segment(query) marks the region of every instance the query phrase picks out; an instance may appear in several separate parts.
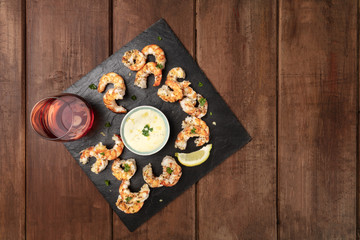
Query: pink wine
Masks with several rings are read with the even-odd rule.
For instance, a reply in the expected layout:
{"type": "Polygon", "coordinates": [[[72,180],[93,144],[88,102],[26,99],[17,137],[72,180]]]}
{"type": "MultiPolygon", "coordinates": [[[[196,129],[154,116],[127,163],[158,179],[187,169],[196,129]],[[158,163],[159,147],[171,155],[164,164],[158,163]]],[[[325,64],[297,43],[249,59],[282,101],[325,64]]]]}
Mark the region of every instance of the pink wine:
{"type": "Polygon", "coordinates": [[[50,140],[69,141],[78,139],[85,135],[89,131],[92,126],[94,118],[93,112],[90,105],[82,98],[73,94],[63,94],[55,97],[49,97],[38,102],[34,107],[31,114],[31,122],[34,130],[42,136],[50,140]]]}

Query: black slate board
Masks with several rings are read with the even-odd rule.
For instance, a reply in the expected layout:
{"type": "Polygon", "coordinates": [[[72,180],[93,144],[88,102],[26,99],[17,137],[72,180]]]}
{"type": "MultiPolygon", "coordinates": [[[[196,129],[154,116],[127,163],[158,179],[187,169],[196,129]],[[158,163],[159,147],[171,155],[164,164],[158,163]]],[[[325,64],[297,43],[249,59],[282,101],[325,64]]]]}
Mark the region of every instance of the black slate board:
{"type": "MultiPolygon", "coordinates": [[[[129,230],[133,231],[155,214],[228,157],[249,142],[251,138],[194,60],[165,21],[161,19],[119,50],[66,90],[65,92],[80,95],[92,105],[95,115],[95,120],[93,128],[84,138],[76,141],[64,143],[68,150],[79,164],[129,230]],[[133,84],[136,72],[132,72],[122,64],[121,60],[124,52],[133,49],[140,49],[149,44],[158,44],[165,52],[167,60],[163,75],[163,84],[169,70],[175,67],[182,67],[186,73],[186,80],[190,81],[193,89],[207,98],[209,104],[208,113],[203,119],[208,125],[210,129],[210,141],[213,145],[209,159],[200,166],[192,167],[183,167],[183,174],[178,184],[170,188],[165,187],[152,189],[142,209],[137,214],[125,214],[118,209],[115,204],[118,196],[118,189],[121,183],[111,173],[111,160],[105,170],[98,175],[91,172],[91,166],[96,159],[91,159],[89,163],[85,165],[79,163],[80,151],[101,141],[110,148],[113,144],[112,137],[114,133],[119,134],[120,125],[125,114],[115,114],[104,106],[102,98],[104,93],[100,94],[95,90],[91,90],[88,86],[93,83],[97,85],[102,75],[111,72],[116,72],[124,78],[127,89],[125,97],[119,103],[129,111],[134,108],[141,105],[149,105],[159,108],[167,117],[170,124],[170,138],[165,147],[159,152],[150,156],[137,156],[125,148],[120,158],[124,159],[135,158],[138,170],[131,180],[130,190],[137,192],[144,183],[142,176],[142,168],[151,161],[156,176],[162,172],[160,163],[164,156],[169,155],[173,156],[180,149],[175,149],[174,145],[177,134],[181,131],[181,123],[188,115],[182,111],[179,103],[168,103],[161,100],[156,93],[159,87],[153,87],[153,76],[148,78],[148,89],[141,89],[133,84]],[[106,122],[111,122],[111,128],[104,127],[106,122]],[[105,180],[110,180],[110,186],[105,186],[105,180]],[[130,97],[134,95],[138,98],[134,101],[130,97]],[[200,88],[198,82],[204,83],[200,88]],[[163,40],[157,40],[159,35],[163,40]],[[102,131],[106,136],[100,135],[102,131]],[[216,122],[216,126],[211,123],[216,122]]],[[[194,145],[193,138],[188,141],[187,149],[182,152],[191,152],[201,148],[194,145]]],[[[106,90],[113,87],[109,85],[106,90]]]]}

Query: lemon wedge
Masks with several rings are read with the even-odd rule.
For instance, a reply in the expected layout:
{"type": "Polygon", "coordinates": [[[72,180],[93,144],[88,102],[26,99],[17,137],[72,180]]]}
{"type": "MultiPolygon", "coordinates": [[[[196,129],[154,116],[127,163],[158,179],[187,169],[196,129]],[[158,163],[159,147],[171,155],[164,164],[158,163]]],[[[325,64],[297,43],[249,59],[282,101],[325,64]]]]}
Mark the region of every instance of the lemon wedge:
{"type": "Polygon", "coordinates": [[[175,156],[178,158],[179,162],[185,166],[191,167],[193,166],[197,166],[201,164],[207,160],[210,154],[210,150],[212,149],[212,144],[209,144],[200,149],[200,150],[189,153],[177,153],[176,151],[175,156]]]}

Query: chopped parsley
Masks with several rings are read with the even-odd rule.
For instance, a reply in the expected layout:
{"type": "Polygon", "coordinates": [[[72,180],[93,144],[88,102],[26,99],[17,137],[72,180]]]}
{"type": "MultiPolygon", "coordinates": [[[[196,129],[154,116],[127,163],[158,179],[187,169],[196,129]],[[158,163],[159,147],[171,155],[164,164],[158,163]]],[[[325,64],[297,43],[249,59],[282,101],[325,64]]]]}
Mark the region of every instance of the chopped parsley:
{"type": "Polygon", "coordinates": [[[195,134],[196,132],[196,128],[194,127],[191,131],[192,134],[195,134]]]}
{"type": "Polygon", "coordinates": [[[159,36],[157,37],[160,42],[162,39],[162,38],[163,37],[159,36]]]}
{"type": "Polygon", "coordinates": [[[203,98],[203,97],[199,99],[199,104],[200,106],[204,106],[207,100],[205,99],[207,98],[203,98]]]}
{"type": "Polygon", "coordinates": [[[105,153],[103,152],[101,152],[100,155],[105,156],[105,153]]]}
{"type": "Polygon", "coordinates": [[[110,127],[111,125],[111,123],[110,122],[106,122],[105,125],[105,127],[110,127]]]}
{"type": "Polygon", "coordinates": [[[128,172],[130,170],[130,166],[127,164],[125,164],[124,167],[124,172],[128,172]]]}
{"type": "Polygon", "coordinates": [[[140,203],[139,199],[138,201],[137,199],[137,203],[140,203]]]}
{"type": "Polygon", "coordinates": [[[133,197],[128,197],[125,199],[126,203],[128,203],[132,198],[133,197]]]}
{"type": "Polygon", "coordinates": [[[131,98],[131,99],[135,101],[137,98],[134,94],[131,98]]]}
{"type": "Polygon", "coordinates": [[[108,186],[110,185],[110,180],[105,180],[105,185],[108,186]]]}
{"type": "Polygon", "coordinates": [[[153,128],[150,128],[149,124],[146,124],[142,131],[142,134],[147,137],[148,137],[150,133],[148,133],[153,131],[153,128]]]}
{"type": "Polygon", "coordinates": [[[167,173],[171,174],[173,171],[170,167],[167,167],[166,172],[167,170],[167,173]]]}
{"type": "Polygon", "coordinates": [[[94,84],[90,84],[89,87],[90,89],[95,90],[97,89],[97,86],[94,84]]]}
{"type": "Polygon", "coordinates": [[[164,68],[163,67],[163,65],[161,64],[157,64],[156,67],[160,69],[164,68]]]}
{"type": "Polygon", "coordinates": [[[210,114],[211,117],[213,115],[211,111],[210,114]]]}
{"type": "Polygon", "coordinates": [[[200,81],[198,84],[199,87],[202,87],[203,85],[202,81],[201,83],[200,81]]]}

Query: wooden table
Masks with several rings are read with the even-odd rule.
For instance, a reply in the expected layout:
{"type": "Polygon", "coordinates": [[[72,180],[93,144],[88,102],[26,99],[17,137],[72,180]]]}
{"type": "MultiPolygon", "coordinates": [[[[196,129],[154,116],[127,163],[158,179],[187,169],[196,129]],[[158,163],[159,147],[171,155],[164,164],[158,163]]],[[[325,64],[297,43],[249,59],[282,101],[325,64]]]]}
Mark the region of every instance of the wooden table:
{"type": "Polygon", "coordinates": [[[187,0],[183,1],[65,0],[0,0],[0,105],[1,146],[0,151],[0,239],[247,239],[356,239],[359,220],[359,1],[233,0],[223,1],[187,0]],[[33,105],[41,98],[61,92],[162,16],[167,21],[253,138],[252,142],[236,153],[134,232],[129,232],[61,143],[46,141],[37,136],[29,124],[29,114],[33,105]]]}

